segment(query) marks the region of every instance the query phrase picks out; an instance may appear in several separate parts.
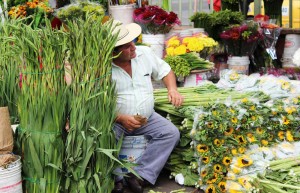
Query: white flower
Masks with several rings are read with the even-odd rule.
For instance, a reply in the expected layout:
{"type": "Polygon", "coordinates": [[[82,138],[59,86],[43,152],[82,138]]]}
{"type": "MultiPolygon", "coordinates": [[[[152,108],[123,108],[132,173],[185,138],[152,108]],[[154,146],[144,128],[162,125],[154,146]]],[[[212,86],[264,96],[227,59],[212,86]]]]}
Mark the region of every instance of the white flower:
{"type": "Polygon", "coordinates": [[[299,47],[297,51],[296,49],[296,53],[295,51],[293,58],[293,63],[300,67],[300,49],[299,47]]]}

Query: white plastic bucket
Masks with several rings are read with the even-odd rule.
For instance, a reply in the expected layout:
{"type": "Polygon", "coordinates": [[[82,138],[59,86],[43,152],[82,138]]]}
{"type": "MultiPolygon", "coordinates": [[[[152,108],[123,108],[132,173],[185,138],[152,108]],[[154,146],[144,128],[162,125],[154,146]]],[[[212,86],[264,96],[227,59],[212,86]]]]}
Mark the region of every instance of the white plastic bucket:
{"type": "Polygon", "coordinates": [[[136,4],[131,4],[127,5],[110,5],[109,8],[109,13],[113,18],[113,19],[121,21],[122,23],[126,25],[126,24],[133,23],[133,13],[135,5],[136,4]]]}
{"type": "Polygon", "coordinates": [[[299,47],[300,49],[300,35],[298,34],[287,34],[285,38],[285,41],[283,55],[281,59],[282,65],[285,68],[293,68],[297,67],[293,62],[293,58],[294,54],[299,47]]]}
{"type": "Polygon", "coordinates": [[[11,163],[7,166],[7,168],[0,167],[0,192],[3,193],[22,193],[22,187],[21,168],[21,163],[20,156],[16,156],[17,158],[17,160],[11,163]]]}
{"type": "MultiPolygon", "coordinates": [[[[119,155],[119,159],[121,159],[134,163],[136,163],[140,158],[144,152],[147,146],[148,141],[147,140],[145,137],[146,136],[140,135],[142,136],[128,136],[124,137],[121,149],[119,155]]],[[[125,173],[129,172],[126,170],[128,169],[123,168],[122,167],[122,172],[125,173]]]]}
{"type": "Polygon", "coordinates": [[[151,34],[142,34],[142,42],[146,44],[149,44],[151,48],[154,52],[159,58],[163,58],[164,46],[165,39],[165,35],[163,34],[155,34],[157,35],[151,34]]]}
{"type": "Polygon", "coordinates": [[[234,70],[238,73],[241,74],[245,74],[247,75],[249,71],[249,67],[250,61],[248,56],[230,56],[232,57],[228,57],[227,64],[228,64],[228,68],[234,70]]]}

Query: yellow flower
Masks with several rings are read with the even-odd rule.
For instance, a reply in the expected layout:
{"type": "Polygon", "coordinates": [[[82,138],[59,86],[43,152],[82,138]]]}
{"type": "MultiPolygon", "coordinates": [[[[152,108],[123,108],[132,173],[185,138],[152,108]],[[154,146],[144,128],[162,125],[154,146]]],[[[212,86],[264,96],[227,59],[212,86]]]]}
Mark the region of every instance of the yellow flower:
{"type": "Polygon", "coordinates": [[[217,116],[218,114],[219,113],[215,110],[213,110],[212,113],[213,116],[217,116]]]}
{"type": "Polygon", "coordinates": [[[171,38],[167,41],[167,47],[176,47],[180,45],[180,41],[178,37],[176,36],[175,36],[171,38]]]}
{"type": "Polygon", "coordinates": [[[239,153],[242,154],[244,153],[246,149],[243,147],[239,147],[238,150],[239,153]]]}
{"type": "Polygon", "coordinates": [[[237,155],[238,154],[237,149],[236,150],[235,148],[231,150],[231,152],[233,155],[237,155]]]}
{"type": "Polygon", "coordinates": [[[274,134],[269,134],[268,139],[270,141],[272,141],[274,136],[272,135],[274,134]]]}
{"type": "Polygon", "coordinates": [[[272,115],[277,115],[277,112],[276,111],[272,111],[272,115]]]}
{"type": "Polygon", "coordinates": [[[222,161],[225,166],[231,165],[230,164],[232,160],[230,157],[224,157],[222,161]]]}
{"type": "Polygon", "coordinates": [[[297,99],[299,98],[293,98],[292,100],[294,104],[297,104],[299,100],[297,99]]]}
{"type": "Polygon", "coordinates": [[[227,182],[227,187],[229,188],[228,191],[230,193],[243,193],[242,188],[242,187],[239,183],[235,182],[231,182],[228,184],[227,182]]]}
{"type": "Polygon", "coordinates": [[[174,53],[175,49],[174,47],[169,47],[167,48],[166,49],[166,54],[170,56],[175,56],[175,51],[174,53]]]}
{"type": "Polygon", "coordinates": [[[207,125],[208,128],[213,128],[213,122],[208,122],[207,125]]]}
{"type": "Polygon", "coordinates": [[[218,173],[222,171],[222,166],[218,164],[215,164],[214,167],[213,167],[215,172],[218,173]]]}
{"type": "Polygon", "coordinates": [[[291,131],[289,129],[286,133],[286,139],[289,141],[294,141],[294,138],[291,131]]]}
{"type": "Polygon", "coordinates": [[[283,81],[281,87],[283,90],[287,90],[291,88],[291,86],[289,82],[287,81],[283,81]]]}
{"type": "Polygon", "coordinates": [[[248,133],[247,136],[248,141],[251,143],[255,142],[256,140],[255,136],[251,133],[248,133]]]}
{"type": "Polygon", "coordinates": [[[205,170],[202,170],[200,176],[201,174],[202,179],[203,178],[209,173],[205,170]]]}
{"type": "Polygon", "coordinates": [[[225,136],[228,136],[232,134],[234,130],[235,129],[231,127],[229,128],[224,132],[225,136]]]}
{"type": "Polygon", "coordinates": [[[226,192],[226,182],[222,181],[220,182],[219,182],[218,186],[222,193],[225,192],[226,192]]]}
{"type": "Polygon", "coordinates": [[[255,111],[256,107],[254,105],[250,107],[250,109],[251,111],[255,111]]]}
{"type": "Polygon", "coordinates": [[[201,153],[207,152],[208,150],[208,146],[204,144],[198,144],[197,147],[197,151],[201,153]]]}
{"type": "Polygon", "coordinates": [[[233,166],[232,171],[234,174],[238,174],[241,173],[241,168],[239,167],[233,166]]]}
{"type": "Polygon", "coordinates": [[[256,117],[255,116],[251,116],[251,120],[254,121],[256,120],[256,117]]]}
{"type": "Polygon", "coordinates": [[[232,117],[234,118],[231,118],[231,122],[235,124],[239,121],[238,120],[236,117],[232,117]]]}
{"type": "Polygon", "coordinates": [[[233,115],[235,112],[235,110],[231,108],[230,107],[230,111],[233,115]]]}
{"type": "Polygon", "coordinates": [[[284,140],[285,136],[285,135],[283,131],[279,131],[278,134],[278,136],[280,140],[284,140]]]}
{"type": "Polygon", "coordinates": [[[209,179],[207,181],[208,184],[212,184],[216,182],[218,178],[218,177],[217,173],[214,173],[212,177],[209,179]]]}
{"type": "Polygon", "coordinates": [[[244,98],[242,99],[241,100],[242,103],[247,103],[248,101],[248,99],[246,98],[244,98]]]}
{"type": "Polygon", "coordinates": [[[186,53],[186,49],[187,49],[185,45],[181,45],[177,47],[174,49],[174,54],[177,55],[185,54],[186,53]]]}
{"type": "Polygon", "coordinates": [[[206,164],[209,163],[210,159],[209,157],[202,157],[202,162],[206,164]]]}
{"type": "Polygon", "coordinates": [[[239,74],[235,72],[234,72],[230,74],[229,78],[231,81],[235,81],[235,80],[239,79],[239,74]]]}
{"type": "Polygon", "coordinates": [[[288,114],[292,114],[294,112],[294,108],[290,107],[286,107],[285,110],[288,114]]]}
{"type": "Polygon", "coordinates": [[[215,139],[214,141],[214,145],[216,145],[218,147],[223,144],[221,142],[219,139],[215,139]]]}
{"type": "Polygon", "coordinates": [[[250,182],[249,184],[249,178],[245,177],[240,177],[238,180],[239,183],[247,190],[249,190],[252,186],[250,182]]]}
{"type": "Polygon", "coordinates": [[[264,132],[265,131],[261,128],[260,127],[256,128],[256,133],[259,134],[263,134],[264,132]]]}
{"type": "Polygon", "coordinates": [[[247,142],[242,135],[238,135],[236,138],[239,144],[246,144],[247,142]]]}
{"type": "Polygon", "coordinates": [[[213,186],[215,185],[210,184],[206,189],[205,193],[215,193],[216,191],[215,187],[213,186]]]}
{"type": "Polygon", "coordinates": [[[245,156],[239,157],[237,159],[237,166],[240,167],[247,167],[253,164],[253,160],[248,156],[244,155],[245,156]]]}
{"type": "Polygon", "coordinates": [[[288,120],[286,116],[283,116],[282,119],[284,125],[288,125],[290,122],[289,118],[288,120]]]}
{"type": "Polygon", "coordinates": [[[268,141],[263,139],[262,141],[261,139],[261,143],[263,146],[267,146],[268,145],[268,141]]]}

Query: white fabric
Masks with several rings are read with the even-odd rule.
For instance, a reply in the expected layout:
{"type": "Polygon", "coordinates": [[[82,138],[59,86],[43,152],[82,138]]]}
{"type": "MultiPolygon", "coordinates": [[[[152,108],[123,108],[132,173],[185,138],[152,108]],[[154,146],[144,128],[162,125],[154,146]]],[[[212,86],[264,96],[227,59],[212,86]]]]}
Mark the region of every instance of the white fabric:
{"type": "Polygon", "coordinates": [[[155,80],[159,80],[166,76],[171,70],[170,66],[164,61],[156,56],[152,50],[148,47],[144,46],[137,46],[136,49],[137,56],[131,60],[132,73],[132,77],[126,72],[121,68],[113,64],[112,71],[112,79],[116,82],[117,104],[117,112],[123,114],[134,115],[138,114],[149,118],[154,111],[154,104],[153,89],[151,80],[151,76],[155,80]]]}

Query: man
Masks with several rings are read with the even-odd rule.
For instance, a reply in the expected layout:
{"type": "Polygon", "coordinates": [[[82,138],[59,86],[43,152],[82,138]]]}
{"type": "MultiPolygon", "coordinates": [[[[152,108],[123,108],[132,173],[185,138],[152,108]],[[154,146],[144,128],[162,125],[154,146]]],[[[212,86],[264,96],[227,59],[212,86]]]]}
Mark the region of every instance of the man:
{"type": "MultiPolygon", "coordinates": [[[[143,180],[141,180],[131,173],[127,174],[125,180],[130,189],[135,193],[142,193],[144,184],[150,183],[154,185],[160,173],[173,149],[179,141],[180,135],[179,131],[171,122],[154,112],[154,104],[153,89],[151,81],[151,77],[157,80],[162,79],[168,90],[169,101],[175,106],[179,106],[183,103],[183,98],[177,90],[176,82],[176,78],[169,65],[154,54],[149,47],[143,46],[135,46],[133,41],[141,32],[141,27],[134,23],[125,25],[118,25],[115,31],[119,31],[118,38],[113,54],[117,58],[113,59],[112,74],[112,79],[116,82],[117,102],[117,109],[118,113],[114,127],[117,139],[123,135],[128,136],[144,135],[149,140],[146,148],[143,154],[137,162],[137,166],[133,168],[137,174],[139,174],[143,180]],[[147,118],[146,124],[134,118],[134,115],[139,115],[147,118]]],[[[122,179],[116,182],[113,192],[118,193],[123,192],[123,188],[122,179]]]]}

